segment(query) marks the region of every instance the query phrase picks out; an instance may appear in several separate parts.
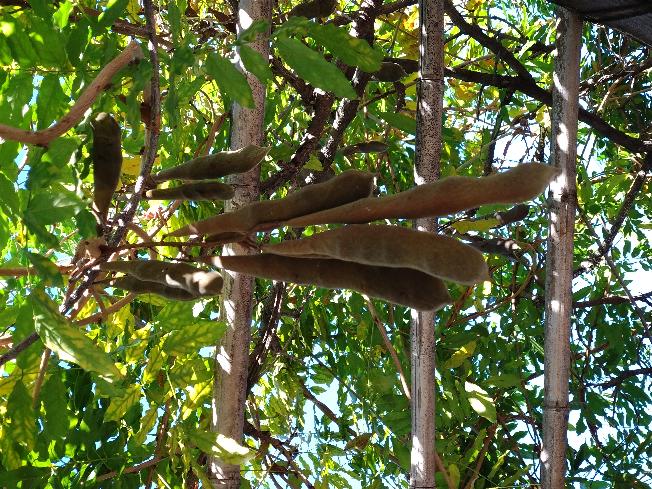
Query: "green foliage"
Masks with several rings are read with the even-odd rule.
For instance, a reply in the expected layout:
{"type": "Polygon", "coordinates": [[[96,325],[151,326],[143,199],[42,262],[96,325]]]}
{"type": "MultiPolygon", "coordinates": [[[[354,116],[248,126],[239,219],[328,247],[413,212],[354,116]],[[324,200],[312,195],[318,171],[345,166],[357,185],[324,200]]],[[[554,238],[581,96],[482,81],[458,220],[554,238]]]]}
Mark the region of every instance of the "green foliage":
{"type": "MultiPolygon", "coordinates": [[[[247,437],[236,442],[210,432],[212,380],[216,362],[206,348],[217,343],[225,330],[219,297],[181,303],[143,294],[118,308],[111,307],[126,294],[100,283],[64,317],[58,309],[81,281],[72,278],[103,251],[88,204],[93,194],[91,116],[105,110],[121,125],[123,154],[139,164],[150,119],[143,95],[154,71],[142,37],[145,58],[123,69],[106,85],[86,116],[64,135],[41,148],[5,139],[0,146],[0,269],[4,269],[0,291],[1,354],[37,331],[41,339],[6,363],[0,380],[0,487],[145,487],[150,473],[157,487],[192,487],[199,478],[205,486],[205,453],[239,465],[250,487],[300,487],[304,476],[315,487],[406,487],[410,460],[411,411],[397,369],[410,382],[410,310],[372,299],[378,322],[361,294],[256,280],[251,351],[257,351],[271,333],[271,344],[247,400],[247,437]],[[44,348],[53,350],[38,380],[44,348]],[[277,289],[282,303],[269,320],[277,289]],[[159,463],[139,467],[156,456],[159,463]],[[389,344],[378,331],[384,326],[389,344]]],[[[347,64],[373,74],[385,58],[418,59],[418,16],[414,5],[376,19],[373,46],[352,36],[347,19],[358,17],[355,3],[339,2],[329,21],[293,17],[278,26],[260,20],[235,38],[229,2],[211,4],[173,1],[158,6],[162,95],[161,132],[154,172],[174,167],[204,153],[228,150],[232,102],[253,109],[252,89],[234,59],[266,85],[265,144],[273,148],[261,163],[262,199],[282,199],[318,171],[339,173],[352,168],[377,173],[377,193],[394,194],[412,188],[416,126],[416,73],[395,84],[371,82],[362,88],[358,109],[337,148],[370,141],[387,143],[386,153],[353,153],[326,160],[317,147],[299,158],[308,130],[322,148],[332,133],[333,117],[315,118],[321,99],[311,98],[315,86],[338,97],[320,114],[334,114],[345,98],[359,98],[342,70],[347,64]],[[271,62],[251,48],[260,38],[271,42],[271,62]]],[[[448,286],[454,302],[437,315],[437,449],[454,487],[465,488],[477,469],[476,489],[531,484],[537,477],[543,395],[543,316],[547,222],[544,199],[538,199],[524,220],[501,227],[493,215],[503,206],[482,206],[477,212],[440,219],[440,233],[481,239],[510,238],[517,244],[516,260],[488,253],[492,282],[476,286],[448,286]]],[[[627,213],[622,206],[644,158],[616,144],[594,127],[579,125],[578,205],[603,242],[623,211],[627,215],[608,256],[615,268],[602,261],[574,281],[573,300],[570,447],[568,451],[568,483],[595,488],[648,487],[652,442],[649,377],[649,365],[649,287],[632,270],[652,270],[649,235],[652,204],[647,179],[627,213]],[[625,297],[634,295],[638,311],[625,297]]],[[[122,0],[93,4],[36,0],[20,6],[4,5],[0,20],[0,124],[24,130],[45,130],[62,119],[101,70],[146,28],[139,2],[122,0]]],[[[502,171],[522,161],[545,158],[549,150],[550,110],[542,101],[506,85],[516,73],[507,60],[448,23],[445,63],[458,73],[446,78],[441,174],[480,177],[486,170],[502,171]]],[[[649,140],[652,109],[649,71],[636,71],[648,55],[646,49],[617,32],[585,24],[582,57],[582,107],[597,114],[613,129],[649,140]]],[[[554,9],[548,1],[530,0],[519,7],[505,0],[469,1],[457,7],[469,22],[510,50],[545,91],[553,81],[554,9]]],[[[222,202],[142,201],[133,222],[154,241],[178,228],[224,211],[222,202]]],[[[578,216],[574,253],[576,268],[597,249],[596,238],[578,216]]],[[[124,170],[108,216],[115,217],[133,191],[135,175],[124,170]]],[[[319,233],[318,227],[255,234],[258,245],[319,233]]],[[[200,248],[157,246],[156,260],[197,257],[200,248]]],[[[124,260],[147,258],[146,249],[123,249],[124,260]]],[[[134,245],[144,237],[129,231],[121,244],[134,245]]],[[[285,13],[300,3],[294,0],[280,5],[285,13]]]]}

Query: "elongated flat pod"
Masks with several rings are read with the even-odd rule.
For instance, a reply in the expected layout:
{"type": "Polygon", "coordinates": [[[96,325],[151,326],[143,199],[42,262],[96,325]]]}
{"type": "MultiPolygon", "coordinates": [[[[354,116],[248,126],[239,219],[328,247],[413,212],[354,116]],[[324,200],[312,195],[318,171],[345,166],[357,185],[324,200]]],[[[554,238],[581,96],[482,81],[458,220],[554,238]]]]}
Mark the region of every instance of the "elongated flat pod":
{"type": "Polygon", "coordinates": [[[234,232],[248,233],[260,225],[266,223],[273,223],[316,212],[321,210],[339,206],[369,196],[373,189],[374,174],[355,170],[345,172],[326,182],[305,187],[282,199],[255,202],[228,213],[220,214],[194,223],[177,230],[167,235],[172,237],[199,234],[234,232]]]}
{"type": "Polygon", "coordinates": [[[170,180],[203,180],[220,178],[228,175],[247,172],[256,166],[267,154],[271,148],[250,145],[236,151],[227,151],[197,158],[172,168],[166,169],[151,175],[153,180],[158,183],[170,180]]]}
{"type": "Polygon", "coordinates": [[[386,143],[379,141],[367,141],[344,147],[338,150],[343,156],[348,156],[352,154],[359,153],[368,153],[385,152],[389,147],[386,143]]]}
{"type": "Polygon", "coordinates": [[[120,126],[110,114],[103,112],[93,118],[90,122],[93,132],[93,143],[92,156],[93,160],[94,196],[93,200],[95,207],[105,221],[114,193],[119,185],[123,160],[122,155],[121,130],[120,126]]]}
{"type": "Polygon", "coordinates": [[[332,289],[345,289],[352,290],[397,304],[423,311],[437,310],[452,302],[445,284],[442,280],[414,269],[372,266],[332,259],[286,257],[269,254],[254,255],[197,257],[198,261],[236,272],[261,278],[332,289]]]}
{"type": "Polygon", "coordinates": [[[170,300],[187,301],[191,301],[200,298],[187,291],[179,288],[169,286],[156,282],[140,280],[132,276],[125,276],[100,282],[98,282],[133,293],[138,294],[155,294],[170,300]]]}
{"type": "Polygon", "coordinates": [[[191,265],[183,263],[171,263],[154,260],[138,260],[136,261],[106,262],[99,265],[100,270],[127,273],[140,280],[159,283],[171,287],[180,288],[197,297],[211,297],[221,293],[223,281],[221,276],[218,272],[202,269],[198,269],[191,265]]]}
{"type": "Polygon", "coordinates": [[[382,225],[349,225],[319,233],[301,239],[272,244],[263,247],[263,251],[281,255],[304,257],[318,256],[332,258],[369,265],[416,269],[434,276],[462,284],[469,285],[489,280],[488,267],[482,253],[470,246],[450,237],[415,230],[403,227],[382,225]]]}
{"type": "Polygon", "coordinates": [[[199,182],[189,183],[165,189],[155,189],[146,191],[142,198],[144,200],[182,200],[199,201],[228,200],[233,198],[235,194],[235,189],[230,185],[216,181],[199,182]]]}
{"type": "Polygon", "coordinates": [[[478,206],[488,204],[509,204],[518,203],[533,199],[543,191],[558,172],[556,168],[545,164],[529,163],[520,165],[508,171],[483,178],[476,178],[452,176],[399,193],[379,198],[368,198],[330,209],[292,219],[282,225],[300,227],[311,225],[333,223],[364,223],[384,219],[412,219],[430,217],[439,217],[457,213],[478,206]]]}

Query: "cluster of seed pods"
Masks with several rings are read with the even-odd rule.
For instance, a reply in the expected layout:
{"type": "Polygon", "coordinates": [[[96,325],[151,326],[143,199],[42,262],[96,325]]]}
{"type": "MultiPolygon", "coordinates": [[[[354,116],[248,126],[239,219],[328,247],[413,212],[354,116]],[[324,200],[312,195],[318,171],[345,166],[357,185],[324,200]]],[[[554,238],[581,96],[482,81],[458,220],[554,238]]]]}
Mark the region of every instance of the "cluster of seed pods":
{"type": "Polygon", "coordinates": [[[322,224],[348,224],[301,239],[267,245],[261,255],[200,257],[196,260],[221,268],[264,278],[328,288],[345,288],[420,310],[436,310],[451,301],[442,279],[464,284],[472,284],[489,280],[488,268],[483,256],[475,247],[461,243],[454,238],[422,232],[399,226],[360,224],[386,219],[411,219],[446,216],[485,204],[515,204],[532,199],[539,195],[556,175],[558,171],[547,164],[528,163],[486,178],[451,177],[390,196],[370,197],[370,186],[360,185],[372,176],[361,172],[345,172],[326,183],[307,187],[283,199],[253,203],[231,213],[215,216],[189,225],[170,234],[174,236],[201,234],[224,237],[230,234],[241,236],[253,231],[286,225],[297,227],[322,224]]]}

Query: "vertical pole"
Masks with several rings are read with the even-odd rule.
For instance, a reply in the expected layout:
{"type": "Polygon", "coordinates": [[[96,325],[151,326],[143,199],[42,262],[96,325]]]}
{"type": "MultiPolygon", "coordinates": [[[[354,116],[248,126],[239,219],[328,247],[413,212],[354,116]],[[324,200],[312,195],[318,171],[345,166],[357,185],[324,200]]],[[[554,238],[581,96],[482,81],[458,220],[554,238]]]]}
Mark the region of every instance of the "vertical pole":
{"type": "MultiPolygon", "coordinates": [[[[225,272],[220,319],[227,323],[227,329],[216,348],[216,360],[213,389],[211,430],[240,442],[243,434],[253,303],[254,277],[225,272]]],[[[245,71],[239,62],[238,67],[245,75],[252,89],[256,109],[252,110],[233,103],[230,136],[230,150],[236,150],[250,144],[263,145],[266,87],[253,75],[245,71]]],[[[225,203],[225,211],[259,200],[260,166],[246,173],[230,178],[230,183],[236,184],[236,193],[233,199],[225,203]]],[[[240,466],[227,464],[217,457],[210,456],[207,465],[209,479],[215,488],[226,489],[239,489],[241,484],[240,466]]],[[[255,21],[261,19],[271,20],[271,0],[240,0],[237,27],[238,33],[247,28],[255,21]]],[[[261,54],[265,60],[269,57],[269,41],[260,41],[249,45],[261,54]]],[[[249,250],[237,244],[223,247],[223,255],[248,254],[249,250]]]]}
{"type": "Polygon", "coordinates": [[[549,210],[548,239],[546,264],[547,274],[546,278],[544,387],[543,424],[541,460],[541,489],[565,489],[567,435],[569,407],[570,335],[571,327],[574,230],[577,195],[576,186],[577,133],[578,125],[580,60],[582,41],[582,20],[580,16],[560,7],[557,11],[556,50],[552,95],[551,164],[561,169],[560,175],[551,183],[548,202],[549,210]]]}
{"type": "MultiPolygon", "coordinates": [[[[441,136],[443,107],[444,27],[444,13],[443,0],[419,0],[419,76],[417,84],[418,101],[414,177],[416,186],[440,179],[441,136]]],[[[412,439],[410,488],[435,488],[435,395],[436,391],[435,370],[435,313],[411,310],[411,355],[412,439]]],[[[414,226],[421,231],[437,233],[437,218],[416,220],[414,226]]]]}

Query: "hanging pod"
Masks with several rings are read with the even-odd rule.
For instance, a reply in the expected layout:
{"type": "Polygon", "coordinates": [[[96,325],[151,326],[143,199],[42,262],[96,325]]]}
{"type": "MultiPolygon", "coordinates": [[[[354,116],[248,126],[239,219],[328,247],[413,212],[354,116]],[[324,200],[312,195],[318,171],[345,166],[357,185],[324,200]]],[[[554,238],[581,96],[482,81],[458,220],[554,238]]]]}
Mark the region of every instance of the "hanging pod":
{"type": "Polygon", "coordinates": [[[112,116],[105,112],[101,112],[90,121],[93,134],[93,146],[92,150],[94,191],[93,201],[95,207],[104,222],[106,220],[113,196],[120,182],[123,160],[122,155],[121,128],[112,116]]]}
{"type": "Polygon", "coordinates": [[[253,168],[260,163],[270,150],[270,147],[262,147],[250,145],[236,151],[227,151],[197,158],[177,166],[155,173],[151,175],[152,179],[157,183],[170,180],[202,180],[215,179],[234,174],[241,173],[245,173],[253,168]]]}
{"type": "Polygon", "coordinates": [[[221,293],[223,281],[221,275],[217,272],[208,270],[198,269],[191,265],[183,263],[171,263],[154,260],[138,260],[134,261],[106,262],[99,265],[100,270],[107,271],[127,273],[139,280],[158,283],[170,287],[181,289],[196,297],[211,297],[221,293]]]}
{"type": "Polygon", "coordinates": [[[132,276],[125,276],[117,278],[98,282],[100,284],[107,285],[127,291],[136,294],[156,294],[167,299],[182,301],[191,301],[200,298],[185,290],[178,288],[165,285],[161,283],[150,281],[140,280],[132,276]]]}
{"type": "Polygon", "coordinates": [[[509,204],[518,203],[533,199],[541,193],[559,172],[556,168],[546,164],[529,163],[520,165],[508,171],[482,178],[452,176],[399,193],[378,198],[365,198],[342,206],[295,218],[279,225],[302,227],[310,225],[336,223],[364,223],[384,219],[413,219],[429,217],[440,217],[456,213],[485,204],[509,204]]]}
{"type": "Polygon", "coordinates": [[[263,251],[276,254],[299,257],[307,257],[332,258],[361,264],[414,269],[447,280],[466,285],[474,284],[489,280],[488,267],[482,253],[470,246],[450,237],[415,230],[403,227],[382,225],[348,225],[312,235],[302,239],[282,242],[264,246],[263,251]]]}
{"type": "Polygon", "coordinates": [[[288,257],[268,254],[224,256],[201,256],[195,260],[235,272],[267,279],[331,289],[346,289],[356,291],[366,295],[418,310],[427,311],[437,310],[452,302],[446,286],[442,280],[414,269],[373,266],[333,259],[288,257]]]}
{"type": "Polygon", "coordinates": [[[349,170],[324,183],[307,186],[282,199],[255,202],[230,212],[219,214],[183,227],[167,235],[171,237],[185,236],[196,234],[213,234],[231,232],[247,233],[252,231],[258,226],[264,224],[271,224],[273,228],[277,222],[339,206],[371,195],[373,188],[374,174],[355,170],[349,170]]]}
{"type": "Polygon", "coordinates": [[[146,191],[141,199],[146,200],[178,200],[201,201],[228,200],[232,199],[235,194],[235,189],[230,185],[217,181],[199,182],[189,183],[165,189],[155,189],[146,191]]]}
{"type": "Polygon", "coordinates": [[[367,141],[343,147],[337,151],[344,156],[348,156],[352,154],[359,153],[379,153],[386,152],[389,147],[386,143],[379,141],[367,141]]]}

